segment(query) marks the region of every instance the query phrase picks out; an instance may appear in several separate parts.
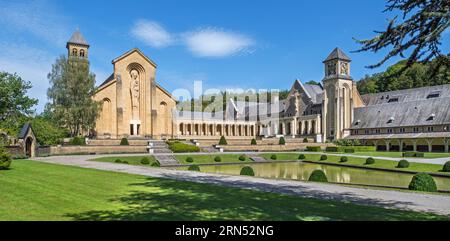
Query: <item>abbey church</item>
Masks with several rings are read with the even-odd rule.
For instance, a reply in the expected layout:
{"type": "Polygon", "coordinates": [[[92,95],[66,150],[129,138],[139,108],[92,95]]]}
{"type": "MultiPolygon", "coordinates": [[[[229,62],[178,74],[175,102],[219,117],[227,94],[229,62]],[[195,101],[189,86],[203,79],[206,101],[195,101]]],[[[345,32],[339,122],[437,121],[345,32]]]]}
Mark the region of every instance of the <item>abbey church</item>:
{"type": "MultiPolygon", "coordinates": [[[[275,100],[268,104],[254,102],[230,100],[224,112],[211,113],[180,111],[176,109],[176,101],[156,80],[157,65],[138,49],[133,49],[112,60],[113,72],[99,87],[93,99],[102,102],[102,110],[96,125],[95,133],[98,139],[118,139],[123,137],[157,139],[217,139],[221,136],[246,139],[255,137],[268,138],[283,136],[287,138],[300,139],[308,138],[319,143],[342,139],[358,140],[367,145],[376,145],[378,150],[421,151],[433,151],[448,152],[450,136],[450,85],[444,85],[374,94],[360,95],[351,74],[351,59],[337,47],[323,62],[324,68],[324,78],[319,85],[303,84],[300,80],[295,81],[286,100],[275,100]]],[[[89,58],[89,45],[80,32],[76,31],[67,43],[68,55],[84,58],[89,58]]]]}

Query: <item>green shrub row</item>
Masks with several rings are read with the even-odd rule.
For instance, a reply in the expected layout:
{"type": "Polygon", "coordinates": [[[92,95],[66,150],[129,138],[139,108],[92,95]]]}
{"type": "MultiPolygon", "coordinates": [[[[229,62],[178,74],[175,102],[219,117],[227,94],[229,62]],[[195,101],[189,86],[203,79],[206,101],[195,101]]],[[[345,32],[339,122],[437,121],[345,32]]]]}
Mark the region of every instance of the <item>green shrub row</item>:
{"type": "Polygon", "coordinates": [[[168,145],[170,150],[175,153],[185,153],[200,152],[200,148],[197,146],[187,144],[177,141],[173,142],[167,142],[168,145]]]}
{"type": "Polygon", "coordinates": [[[69,142],[69,145],[78,146],[82,146],[86,145],[86,142],[84,137],[76,137],[72,138],[69,142]]]}
{"type": "Polygon", "coordinates": [[[372,152],[376,151],[376,148],[373,146],[350,146],[352,147],[346,146],[339,146],[337,147],[326,147],[326,152],[339,152],[346,153],[365,152],[372,152]]]}
{"type": "Polygon", "coordinates": [[[320,152],[322,151],[320,146],[307,146],[306,149],[306,151],[311,152],[320,152]]]}
{"type": "Polygon", "coordinates": [[[424,157],[425,154],[421,152],[403,152],[402,155],[404,157],[424,157]]]}
{"type": "Polygon", "coordinates": [[[116,158],[115,163],[126,164],[130,164],[126,161],[122,161],[121,159],[117,159],[116,158]]]}

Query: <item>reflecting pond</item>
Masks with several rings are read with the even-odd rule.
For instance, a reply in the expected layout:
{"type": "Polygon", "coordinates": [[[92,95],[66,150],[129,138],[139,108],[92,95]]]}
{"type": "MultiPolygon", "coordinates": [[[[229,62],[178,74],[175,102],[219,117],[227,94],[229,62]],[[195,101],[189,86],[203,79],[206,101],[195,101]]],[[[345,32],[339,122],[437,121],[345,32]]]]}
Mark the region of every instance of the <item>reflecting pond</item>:
{"type": "MultiPolygon", "coordinates": [[[[239,175],[243,166],[251,166],[254,170],[256,178],[257,177],[280,179],[307,180],[313,171],[318,169],[323,170],[326,174],[329,182],[354,184],[367,185],[398,187],[407,188],[413,176],[412,174],[363,169],[306,163],[294,162],[287,163],[275,163],[253,164],[218,165],[210,166],[201,166],[200,168],[202,172],[234,175],[239,175]]],[[[437,184],[439,190],[450,191],[450,178],[440,177],[433,177],[437,184]]],[[[182,170],[187,170],[187,167],[183,167],[182,170]]]]}

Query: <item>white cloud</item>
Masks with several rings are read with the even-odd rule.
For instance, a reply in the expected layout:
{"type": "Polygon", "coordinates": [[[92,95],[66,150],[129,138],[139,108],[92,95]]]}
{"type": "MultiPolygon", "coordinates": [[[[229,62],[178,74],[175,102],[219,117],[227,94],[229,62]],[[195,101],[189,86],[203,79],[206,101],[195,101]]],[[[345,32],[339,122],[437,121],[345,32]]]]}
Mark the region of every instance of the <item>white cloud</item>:
{"type": "Polygon", "coordinates": [[[241,53],[250,52],[250,47],[254,45],[254,41],[250,38],[244,35],[239,34],[216,29],[212,28],[208,28],[204,29],[201,29],[197,31],[187,33],[184,37],[188,50],[192,52],[195,56],[202,57],[224,57],[241,53]]]}
{"type": "Polygon", "coordinates": [[[170,45],[174,42],[174,39],[169,32],[164,29],[161,25],[155,22],[151,21],[143,20],[138,20],[132,28],[131,32],[134,37],[140,40],[150,46],[157,48],[161,48],[170,45]]]}
{"type": "Polygon", "coordinates": [[[67,36],[70,34],[65,25],[66,17],[60,15],[56,9],[44,0],[35,0],[26,2],[20,1],[8,1],[0,2],[0,26],[7,29],[12,35],[24,33],[29,33],[50,43],[59,45],[64,44],[67,39],[67,36]]]}
{"type": "Polygon", "coordinates": [[[165,29],[162,25],[156,22],[147,20],[139,20],[134,25],[131,30],[133,37],[141,41],[154,48],[161,48],[173,45],[181,45],[186,47],[193,54],[198,57],[225,57],[237,54],[250,53],[254,50],[250,49],[256,42],[251,38],[242,34],[210,27],[208,28],[203,28],[193,31],[189,31],[182,33],[171,33],[165,29]]]}

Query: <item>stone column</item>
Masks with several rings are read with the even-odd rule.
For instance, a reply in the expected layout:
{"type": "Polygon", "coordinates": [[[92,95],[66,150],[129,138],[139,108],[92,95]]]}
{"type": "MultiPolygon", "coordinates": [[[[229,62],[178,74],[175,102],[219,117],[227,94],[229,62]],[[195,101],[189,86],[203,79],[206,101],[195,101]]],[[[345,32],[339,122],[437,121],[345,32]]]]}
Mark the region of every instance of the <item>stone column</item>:
{"type": "Polygon", "coordinates": [[[292,138],[295,138],[296,136],[296,128],[297,130],[296,125],[296,121],[295,119],[291,121],[291,132],[292,138]]]}
{"type": "Polygon", "coordinates": [[[445,151],[444,152],[448,153],[449,151],[449,139],[444,139],[445,151]]]}
{"type": "Polygon", "coordinates": [[[401,139],[398,140],[399,144],[399,151],[402,152],[403,152],[403,145],[404,141],[401,139]]]}
{"type": "Polygon", "coordinates": [[[413,151],[416,152],[417,150],[417,140],[412,140],[413,146],[413,151]]]}
{"type": "Polygon", "coordinates": [[[386,151],[388,151],[389,153],[390,149],[390,145],[391,141],[389,140],[385,140],[386,147],[386,151]]]}
{"type": "Polygon", "coordinates": [[[428,152],[432,152],[432,144],[433,140],[431,139],[427,139],[426,141],[428,145],[428,152]]]}

